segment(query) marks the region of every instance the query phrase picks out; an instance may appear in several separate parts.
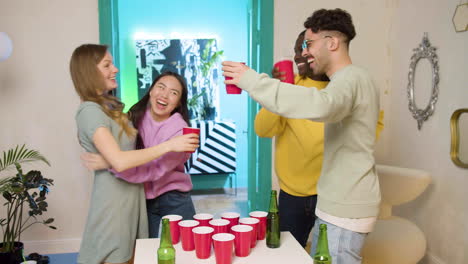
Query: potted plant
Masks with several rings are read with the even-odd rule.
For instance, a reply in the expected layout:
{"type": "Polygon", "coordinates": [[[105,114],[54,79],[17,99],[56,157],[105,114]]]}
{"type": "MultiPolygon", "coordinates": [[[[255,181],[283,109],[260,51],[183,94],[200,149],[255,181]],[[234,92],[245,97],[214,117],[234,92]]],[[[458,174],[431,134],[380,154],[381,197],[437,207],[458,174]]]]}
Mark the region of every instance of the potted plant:
{"type": "Polygon", "coordinates": [[[27,229],[33,225],[38,224],[43,224],[53,229],[57,228],[50,225],[55,219],[51,218],[44,220],[42,215],[47,209],[48,205],[46,201],[46,197],[49,191],[49,186],[53,185],[53,180],[44,177],[40,171],[34,170],[24,173],[22,169],[21,164],[34,161],[41,161],[50,166],[48,160],[41,154],[37,151],[28,149],[23,145],[2,152],[4,153],[0,158],[0,172],[8,172],[10,168],[15,168],[17,172],[13,175],[4,175],[0,174],[0,191],[5,201],[6,215],[0,215],[0,223],[3,233],[3,240],[0,244],[0,263],[19,263],[24,259],[22,252],[21,234],[27,229]],[[28,208],[27,212],[22,211],[24,207],[28,208]]]}

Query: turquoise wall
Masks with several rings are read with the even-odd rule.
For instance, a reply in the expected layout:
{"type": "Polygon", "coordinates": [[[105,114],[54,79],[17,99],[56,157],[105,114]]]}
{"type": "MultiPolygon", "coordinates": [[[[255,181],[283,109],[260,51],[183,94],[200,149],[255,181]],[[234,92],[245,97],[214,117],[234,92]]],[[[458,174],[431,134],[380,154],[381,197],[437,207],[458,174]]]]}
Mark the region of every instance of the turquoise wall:
{"type": "MultiPolygon", "coordinates": [[[[187,0],[157,1],[153,0],[118,0],[119,20],[118,24],[120,57],[119,55],[121,89],[120,94],[122,100],[125,104],[127,109],[137,101],[137,92],[135,39],[205,38],[216,38],[219,51],[224,49],[224,60],[247,61],[248,55],[248,25],[247,0],[226,1],[206,0],[191,1],[187,0]]],[[[237,172],[235,178],[235,184],[239,187],[247,187],[247,181],[247,108],[248,97],[246,93],[239,95],[226,95],[222,76],[219,81],[220,110],[219,115],[220,120],[227,121],[234,121],[236,125],[237,149],[237,172]]],[[[210,181],[203,180],[197,183],[197,176],[193,176],[194,185],[201,188],[212,187],[229,187],[229,182],[227,178],[219,184],[213,181],[216,186],[208,186],[210,181]]]]}

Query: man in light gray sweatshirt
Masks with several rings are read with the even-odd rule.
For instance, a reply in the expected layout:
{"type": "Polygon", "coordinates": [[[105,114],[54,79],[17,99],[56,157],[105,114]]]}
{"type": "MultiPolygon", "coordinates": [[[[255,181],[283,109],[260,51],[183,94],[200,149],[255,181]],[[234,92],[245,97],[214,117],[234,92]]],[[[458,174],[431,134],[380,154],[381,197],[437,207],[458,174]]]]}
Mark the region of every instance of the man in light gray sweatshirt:
{"type": "Polygon", "coordinates": [[[376,125],[379,114],[379,91],[366,70],[353,64],[349,55],[349,44],[356,34],[350,14],[340,9],[328,10],[323,9],[315,11],[305,22],[306,31],[302,54],[306,59],[314,74],[325,74],[330,78],[330,82],[324,90],[291,85],[270,78],[265,74],[260,74],[240,63],[227,61],[223,62],[223,75],[234,79],[225,81],[226,84],[235,84],[244,90],[267,110],[288,118],[304,118],[325,123],[324,157],[322,170],[317,189],[318,193],[318,202],[316,210],[317,219],[314,230],[311,255],[314,255],[318,236],[318,227],[323,223],[327,224],[330,253],[334,264],[354,264],[361,263],[361,251],[366,235],[371,232],[377,219],[380,201],[380,189],[373,156],[376,133],[376,125]]]}

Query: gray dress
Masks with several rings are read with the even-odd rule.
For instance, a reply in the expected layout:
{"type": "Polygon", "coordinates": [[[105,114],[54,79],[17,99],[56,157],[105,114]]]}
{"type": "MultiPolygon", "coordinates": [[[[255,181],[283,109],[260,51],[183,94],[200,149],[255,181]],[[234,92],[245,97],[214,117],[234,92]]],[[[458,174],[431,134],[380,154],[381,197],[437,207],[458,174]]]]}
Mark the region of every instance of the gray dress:
{"type": "MultiPolygon", "coordinates": [[[[78,260],[78,263],[89,264],[99,264],[103,262],[120,263],[128,261],[132,256],[136,238],[148,238],[148,228],[145,197],[143,185],[129,183],[116,177],[107,170],[98,170],[95,174],[90,206],[84,233],[82,239],[78,260]]],[[[88,152],[98,152],[92,140],[94,134],[99,127],[105,127],[109,129],[122,150],[134,150],[134,139],[128,138],[124,131],[119,139],[120,126],[105,114],[97,103],[89,102],[84,102],[80,106],[75,117],[78,129],[78,136],[81,146],[88,152]]]]}

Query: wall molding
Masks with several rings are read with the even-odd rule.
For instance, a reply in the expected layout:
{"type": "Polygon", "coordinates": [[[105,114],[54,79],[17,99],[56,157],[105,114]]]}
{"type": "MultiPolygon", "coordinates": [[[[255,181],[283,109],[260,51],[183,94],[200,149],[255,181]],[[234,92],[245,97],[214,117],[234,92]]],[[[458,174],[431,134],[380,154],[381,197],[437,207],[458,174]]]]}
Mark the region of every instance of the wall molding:
{"type": "Polygon", "coordinates": [[[25,254],[29,254],[35,252],[36,252],[42,255],[48,254],[67,253],[74,253],[79,251],[81,239],[76,239],[71,239],[49,240],[23,241],[25,250],[25,254]]]}

